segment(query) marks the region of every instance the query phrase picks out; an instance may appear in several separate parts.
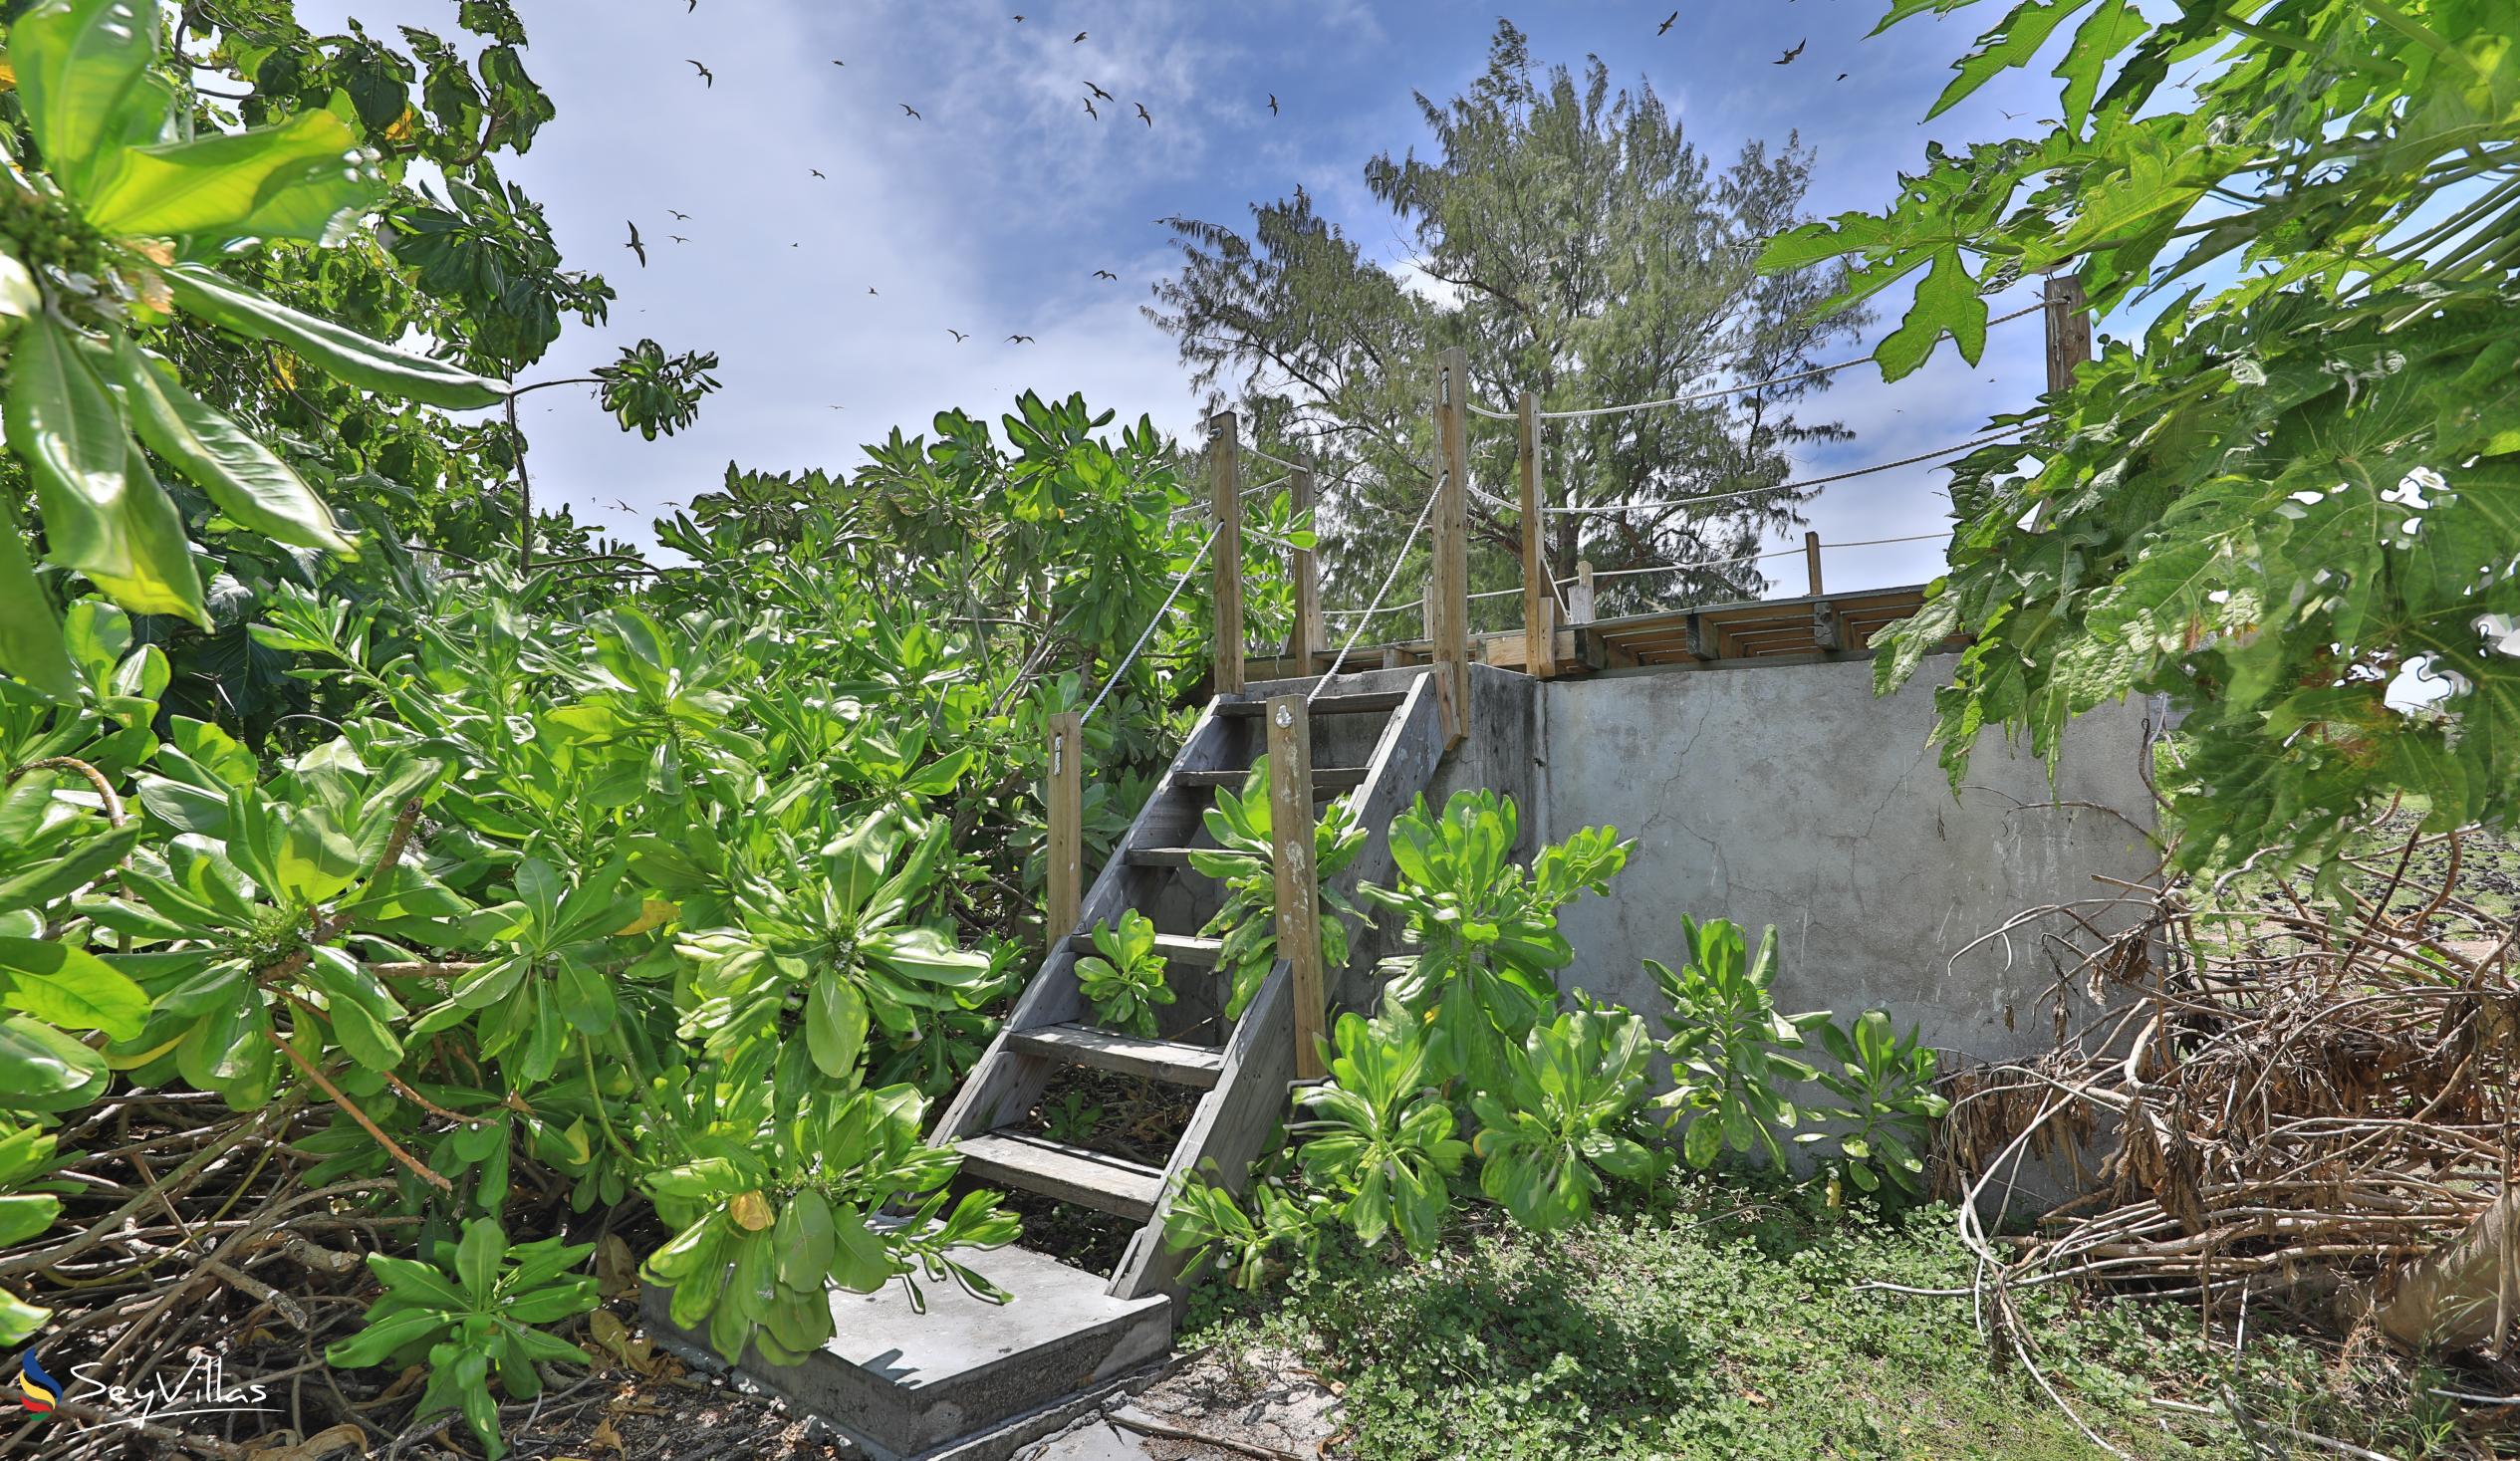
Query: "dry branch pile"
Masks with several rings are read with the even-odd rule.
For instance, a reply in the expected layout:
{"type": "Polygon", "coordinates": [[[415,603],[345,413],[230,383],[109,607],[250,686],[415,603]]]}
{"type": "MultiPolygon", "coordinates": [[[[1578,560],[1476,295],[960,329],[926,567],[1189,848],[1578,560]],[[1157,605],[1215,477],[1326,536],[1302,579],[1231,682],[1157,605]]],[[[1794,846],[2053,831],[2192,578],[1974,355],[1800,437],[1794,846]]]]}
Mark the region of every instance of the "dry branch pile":
{"type": "Polygon", "coordinates": [[[2033,1157],[2103,1151],[2087,1195],[2054,1209],[2028,1238],[1992,1238],[1966,1216],[1996,1289],[2096,1279],[2198,1302],[2209,1317],[2238,1322],[2249,1307],[2271,1304],[2379,1328],[2395,1339],[2500,1350],[2520,1320],[2520,1269],[2508,1247],[2520,1224],[2481,1222],[2511,1187],[2520,1092],[2520,991],[2512,981],[2512,920],[2461,895],[2462,835],[2411,836],[2385,860],[2350,860],[2318,894],[2244,868],[2207,887],[2130,888],[2114,911],[2138,913],[2131,927],[2108,933],[2091,908],[2057,910],[2073,931],[2042,934],[2059,970],[2059,1047],[2039,1061],[1980,1068],[1960,1077],[1938,1156],[1947,1192],[1982,1198],[2033,1157]],[[2075,993],[2102,1011],[2080,1029],[2065,1028],[2075,993]]]}
{"type": "MultiPolygon", "coordinates": [[[[230,1113],[213,1095],[133,1092],[82,1113],[61,1134],[63,1149],[80,1151],[65,1167],[64,1219],[39,1238],[0,1252],[0,1276],[58,1312],[40,1347],[80,1357],[57,1415],[17,1415],[0,1427],[0,1455],[39,1454],[64,1461],[179,1456],[295,1461],[364,1455],[421,1458],[478,1455],[453,1412],[415,1418],[423,1373],[335,1369],[322,1362],[324,1345],[352,1334],[378,1289],[360,1254],[408,1251],[422,1219],[389,1212],[390,1175],[311,1186],[300,1177],[313,1160],[298,1144],[327,1127],[329,1111],[287,1096],[255,1112],[230,1113]],[[95,1384],[124,1387],[125,1398],[100,1409],[95,1384]]],[[[823,1457],[838,1453],[777,1407],[692,1376],[636,1335],[634,1258],[600,1208],[566,1223],[570,1239],[597,1242],[597,1277],[609,1302],[575,1337],[589,1349],[586,1366],[546,1366],[548,1389],[536,1401],[502,1406],[502,1420],[521,1457],[570,1452],[633,1458],[718,1456],[823,1457]]],[[[540,1194],[542,1212],[565,1214],[566,1186],[540,1194]]],[[[531,1184],[540,1168],[519,1163],[520,1179],[531,1184]]]]}

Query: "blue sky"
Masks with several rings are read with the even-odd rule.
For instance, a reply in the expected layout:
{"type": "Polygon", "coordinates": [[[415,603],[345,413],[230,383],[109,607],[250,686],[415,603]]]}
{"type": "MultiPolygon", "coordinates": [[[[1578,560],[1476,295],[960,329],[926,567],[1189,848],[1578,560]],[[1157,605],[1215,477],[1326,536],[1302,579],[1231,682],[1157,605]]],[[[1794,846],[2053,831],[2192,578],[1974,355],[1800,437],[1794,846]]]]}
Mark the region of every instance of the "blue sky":
{"type": "MultiPolygon", "coordinates": [[[[640,337],[719,352],[723,384],[692,431],[656,444],[622,435],[592,401],[547,391],[529,419],[538,497],[566,499],[614,532],[639,540],[659,506],[712,488],[729,460],[762,469],[846,468],[894,425],[917,432],[939,408],[997,412],[1024,388],[1069,392],[1188,435],[1199,413],[1170,342],[1138,312],[1175,257],[1156,217],[1177,212],[1238,226],[1252,203],[1306,188],[1320,209],[1390,268],[1406,269],[1408,245],[1361,180],[1367,157],[1426,141],[1411,91],[1447,98],[1481,71],[1497,7],[1357,0],[564,0],[526,5],[530,69],[555,98],[560,117],[509,172],[545,204],[569,260],[605,271],[621,295],[609,327],[568,332],[536,377],[579,374],[640,337]],[[1082,109],[1088,81],[1115,95],[1098,123],[1082,109]],[[649,244],[645,270],[623,245],[631,219],[649,244]]],[[[1745,137],[1798,134],[1818,151],[1814,211],[1880,205],[1933,137],[1950,144],[2009,132],[2050,110],[2056,83],[2013,73],[1930,125],[1918,124],[1958,56],[2001,9],[1988,4],[1866,40],[1884,0],[1686,0],[1667,36],[1654,31],[1676,1],[1563,0],[1504,9],[1547,64],[1603,57],[1617,85],[1650,81],[1710,155],[1726,158],[1745,137]]],[[[1927,370],[1888,386],[1868,367],[1846,372],[1806,413],[1844,419],[1858,439],[1812,452],[1802,469],[1819,474],[1964,440],[1992,410],[2018,408],[2042,387],[2042,343],[2036,317],[1996,331],[1975,369],[1944,349],[1927,370]]],[[[1825,492],[1809,516],[1827,542],[1895,536],[1940,528],[1939,474],[1920,468],[1860,479],[1825,492]]],[[[1939,566],[1931,543],[1833,552],[1832,588],[1921,582],[1939,566]]],[[[310,25],[352,12],[376,28],[406,21],[451,30],[453,0],[308,0],[310,25]]],[[[1799,564],[1770,564],[1777,592],[1800,592],[1799,564]]],[[[1886,330],[1905,303],[1885,299],[1886,330]]]]}

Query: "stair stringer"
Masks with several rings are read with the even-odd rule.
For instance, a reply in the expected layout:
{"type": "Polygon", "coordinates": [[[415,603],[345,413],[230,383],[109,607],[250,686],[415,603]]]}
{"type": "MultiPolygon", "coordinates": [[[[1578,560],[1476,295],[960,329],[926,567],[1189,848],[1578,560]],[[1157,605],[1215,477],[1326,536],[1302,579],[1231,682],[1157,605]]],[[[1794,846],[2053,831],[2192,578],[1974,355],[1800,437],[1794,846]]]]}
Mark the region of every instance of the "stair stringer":
{"type": "MultiPolygon", "coordinates": [[[[1281,959],[1264,980],[1229,1037],[1218,1082],[1199,1101],[1164,1171],[1164,1194],[1149,1221],[1132,1238],[1107,1291],[1116,1298],[1135,1299],[1176,1289],[1183,1257],[1166,1249],[1161,1238],[1170,1198],[1210,1160],[1228,1189],[1242,1191],[1251,1163],[1272,1147],[1287,1111],[1295,1058],[1290,965],[1281,959]]],[[[1332,884],[1350,895],[1361,881],[1387,881],[1393,868],[1386,839],[1388,825],[1432,781],[1445,752],[1432,674],[1421,671],[1410,677],[1403,702],[1388,716],[1371,758],[1364,786],[1346,795],[1370,835],[1358,857],[1332,884]]],[[[1348,968],[1328,971],[1329,1013],[1367,1007],[1381,990],[1370,960],[1353,960],[1348,968]]]]}
{"type": "Polygon", "coordinates": [[[960,1138],[984,1133],[1021,1116],[1040,1096],[1056,1063],[1010,1045],[1013,1035],[1076,1020],[1088,1012],[1074,968],[1083,934],[1105,920],[1117,921],[1132,905],[1131,879],[1144,874],[1129,865],[1127,854],[1133,847],[1158,847],[1184,840],[1198,825],[1200,800],[1172,794],[1177,773],[1225,768],[1236,736],[1211,701],[1194,723],[1188,736],[1081,902],[1078,928],[1055,931],[1046,958],[938,1119],[927,1141],[941,1148],[960,1138]]]}

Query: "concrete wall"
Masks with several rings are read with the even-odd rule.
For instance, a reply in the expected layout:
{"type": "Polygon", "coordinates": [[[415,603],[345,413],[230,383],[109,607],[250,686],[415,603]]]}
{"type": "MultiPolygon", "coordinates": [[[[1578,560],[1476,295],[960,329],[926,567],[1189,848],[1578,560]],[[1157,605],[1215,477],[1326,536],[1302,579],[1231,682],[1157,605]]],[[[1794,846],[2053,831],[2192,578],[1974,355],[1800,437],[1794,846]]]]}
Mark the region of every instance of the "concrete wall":
{"type": "Polygon", "coordinates": [[[2150,798],[2143,783],[2144,705],[2106,706],[2071,727],[2058,781],[1991,735],[1981,744],[1957,801],[1925,738],[1948,659],[1933,659],[1895,696],[1875,698],[1870,661],[1671,671],[1640,670],[1538,685],[1534,796],[1524,801],[1526,838],[1560,839],[1582,826],[1609,823],[1638,844],[1611,897],[1581,901],[1561,921],[1578,957],[1560,981],[1652,1015],[1665,1008],[1640,960],[1678,963],[1680,913],[1779,927],[1779,1005],[1787,1010],[1888,1008],[1901,1029],[1919,1021],[1928,1043],[1981,1060],[2036,1054],[2054,1041],[2055,1009],[2041,1000],[2056,976],[2031,935],[1951,956],[2025,908],[2112,893],[2094,874],[2137,880],[2152,869],[2150,798]]]}

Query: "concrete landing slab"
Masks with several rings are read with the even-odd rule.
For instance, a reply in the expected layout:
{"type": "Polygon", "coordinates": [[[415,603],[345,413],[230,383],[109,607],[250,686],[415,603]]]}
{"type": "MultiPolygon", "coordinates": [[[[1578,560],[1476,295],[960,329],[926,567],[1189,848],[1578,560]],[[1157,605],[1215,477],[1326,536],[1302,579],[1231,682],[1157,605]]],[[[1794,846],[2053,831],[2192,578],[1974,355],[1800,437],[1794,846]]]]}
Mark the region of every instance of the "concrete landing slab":
{"type": "MultiPolygon", "coordinates": [[[[1136,1367],[1168,1348],[1172,1324],[1171,1301],[1160,1295],[1133,1302],[1108,1296],[1104,1279],[1017,1247],[990,1251],[958,1250],[952,1256],[1014,1295],[1002,1307],[973,1299],[951,1283],[920,1282],[927,1310],[917,1315],[898,1283],[875,1295],[831,1294],[836,1336],[823,1349],[796,1366],[777,1365],[750,1349],[736,1367],[738,1373],[841,1429],[879,1461],[983,1455],[968,1444],[976,1437],[1005,1435],[1007,1451],[1041,1434],[1013,1424],[1136,1367]]],[[[650,1286],[642,1296],[642,1315],[653,1330],[681,1347],[705,1350],[705,1335],[676,1328],[666,1316],[666,1291],[650,1286]]]]}

